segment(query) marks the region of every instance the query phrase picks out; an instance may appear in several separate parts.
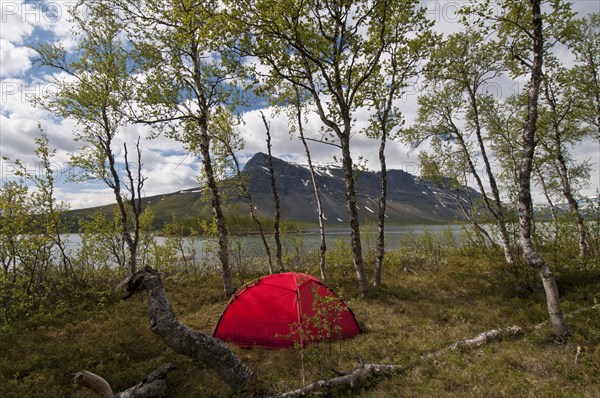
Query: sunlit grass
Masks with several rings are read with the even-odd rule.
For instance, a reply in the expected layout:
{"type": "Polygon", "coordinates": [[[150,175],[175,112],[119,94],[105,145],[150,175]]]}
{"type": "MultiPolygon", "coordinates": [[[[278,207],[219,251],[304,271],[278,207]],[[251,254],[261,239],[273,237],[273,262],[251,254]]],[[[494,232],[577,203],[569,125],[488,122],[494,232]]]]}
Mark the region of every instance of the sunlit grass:
{"type": "MultiPolygon", "coordinates": [[[[340,258],[332,271],[330,284],[343,291],[347,303],[353,310],[364,332],[353,340],[304,348],[305,380],[311,381],[336,375],[332,369],[350,370],[356,366],[357,355],[366,362],[401,365],[405,370],[352,391],[352,395],[368,397],[600,397],[598,378],[600,370],[600,310],[592,308],[595,298],[600,300],[600,273],[596,271],[564,270],[559,277],[563,307],[567,313],[586,308],[567,319],[571,330],[570,340],[562,346],[554,343],[549,325],[537,330],[532,327],[546,319],[545,300],[539,287],[525,293],[515,288],[517,281],[501,262],[482,257],[467,257],[454,254],[445,258],[442,264],[398,264],[391,255],[384,272],[383,285],[364,297],[357,292],[352,267],[340,258]],[[518,325],[528,330],[524,335],[495,342],[479,349],[448,351],[432,360],[422,360],[422,354],[446,347],[452,342],[473,337],[484,331],[509,325],[518,325]],[[575,364],[577,346],[583,349],[575,364]]],[[[145,294],[138,295],[127,301],[120,301],[116,290],[98,312],[81,310],[77,317],[57,319],[52,326],[18,328],[18,333],[0,339],[0,397],[93,397],[92,393],[72,383],[72,376],[77,370],[86,369],[101,375],[109,381],[116,392],[132,386],[160,364],[170,361],[179,367],[168,376],[171,397],[211,397],[228,396],[231,392],[209,369],[175,353],[150,331],[145,294]]],[[[191,278],[165,278],[166,289],[175,312],[184,323],[200,332],[211,334],[226,303],[218,275],[191,278]]],[[[233,348],[276,392],[300,387],[300,350],[243,350],[233,348]]]]}

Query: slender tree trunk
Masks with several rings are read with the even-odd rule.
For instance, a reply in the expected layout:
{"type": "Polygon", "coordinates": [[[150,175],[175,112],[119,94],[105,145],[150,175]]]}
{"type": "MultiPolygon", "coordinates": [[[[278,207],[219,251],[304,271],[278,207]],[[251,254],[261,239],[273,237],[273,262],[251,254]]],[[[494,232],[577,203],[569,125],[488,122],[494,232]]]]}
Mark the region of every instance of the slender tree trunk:
{"type": "Polygon", "coordinates": [[[122,238],[126,243],[130,253],[129,264],[129,271],[131,275],[137,271],[136,244],[131,235],[129,224],[129,219],[122,193],[121,186],[121,180],[117,170],[116,162],[114,156],[111,145],[112,141],[112,134],[109,125],[108,116],[104,107],[102,111],[106,136],[102,141],[102,146],[108,161],[111,179],[106,178],[107,185],[113,190],[119,212],[122,238]]]}
{"type": "Polygon", "coordinates": [[[321,278],[323,281],[327,281],[326,264],[326,253],[327,249],[323,209],[321,199],[320,190],[317,181],[316,175],[306,140],[305,139],[303,133],[301,133],[301,139],[306,151],[307,159],[311,176],[311,181],[315,195],[315,199],[317,204],[317,210],[319,223],[320,239],[320,245],[319,249],[320,259],[320,270],[321,278]]]}
{"type": "Polygon", "coordinates": [[[369,290],[369,286],[365,271],[362,253],[362,249],[360,233],[360,225],[358,217],[358,212],[356,200],[356,196],[355,179],[352,160],[350,150],[350,145],[349,122],[346,132],[340,140],[342,151],[342,165],[345,176],[347,204],[349,216],[349,220],[351,229],[351,244],[354,264],[357,275],[359,289],[362,294],[367,294],[369,290]]]}
{"type": "Polygon", "coordinates": [[[487,195],[482,181],[476,169],[463,136],[459,133],[459,129],[453,125],[453,129],[464,154],[466,155],[469,170],[474,177],[485,204],[488,209],[491,213],[496,221],[500,234],[500,238],[506,262],[509,264],[514,264],[514,260],[510,244],[510,239],[504,218],[500,216],[496,205],[492,203],[487,195]]]}
{"type": "MultiPolygon", "coordinates": [[[[378,154],[380,165],[380,194],[378,202],[378,227],[377,248],[376,261],[374,273],[374,286],[380,286],[382,270],[385,253],[385,220],[387,200],[387,168],[385,154],[386,143],[390,132],[390,115],[393,111],[393,105],[399,86],[397,79],[399,71],[397,62],[394,56],[396,51],[392,51],[392,65],[391,80],[386,100],[383,104],[383,107],[377,110],[377,117],[381,134],[378,154]]],[[[404,82],[408,70],[404,70],[399,79],[404,82]]]]}
{"type": "Polygon", "coordinates": [[[141,192],[145,180],[142,176],[141,166],[142,168],[141,151],[139,144],[139,137],[136,145],[137,161],[137,168],[136,172],[137,182],[132,173],[128,159],[128,153],[126,144],[123,144],[124,150],[124,157],[125,167],[129,184],[128,191],[129,189],[130,197],[128,201],[132,211],[133,217],[133,235],[128,243],[130,251],[130,256],[132,263],[132,270],[137,269],[137,260],[140,236],[140,219],[142,211],[142,205],[141,192]]]}
{"type": "Polygon", "coordinates": [[[274,271],[272,257],[270,247],[266,238],[262,224],[255,214],[253,201],[249,189],[247,195],[249,202],[249,208],[251,217],[253,221],[258,228],[260,237],[267,256],[269,273],[273,275],[274,271]]]}
{"type": "Polygon", "coordinates": [[[75,286],[79,289],[79,278],[78,278],[69,255],[68,255],[66,247],[61,235],[62,233],[60,226],[61,224],[61,215],[56,213],[53,194],[53,185],[51,185],[50,198],[51,202],[48,209],[52,231],[52,239],[59,250],[65,273],[71,273],[75,286]]]}
{"type": "Polygon", "coordinates": [[[475,232],[482,242],[484,247],[487,247],[488,242],[492,247],[498,247],[497,243],[493,240],[489,234],[478,222],[476,217],[474,213],[475,209],[470,195],[468,195],[469,205],[470,208],[468,210],[462,202],[462,198],[458,190],[457,193],[452,196],[461,209],[466,218],[470,221],[473,228],[475,232]]]}
{"type": "MultiPolygon", "coordinates": [[[[350,149],[350,142],[352,123],[348,106],[347,104],[339,103],[340,107],[340,112],[343,116],[344,121],[343,125],[343,129],[335,122],[328,118],[317,88],[312,77],[312,72],[308,58],[304,55],[303,59],[304,63],[303,67],[308,77],[309,88],[317,107],[317,111],[322,122],[334,131],[340,142],[340,146],[342,153],[342,167],[344,172],[347,204],[351,234],[351,244],[353,257],[353,261],[357,275],[359,289],[364,296],[369,292],[369,286],[365,271],[365,267],[363,259],[360,232],[360,226],[356,201],[356,193],[354,172],[350,149]]],[[[338,99],[345,98],[342,93],[338,91],[338,99]]],[[[338,87],[342,92],[341,87],[338,87]]]]}
{"type": "Polygon", "coordinates": [[[495,204],[495,210],[494,214],[499,228],[506,262],[509,264],[514,264],[514,258],[512,252],[504,214],[504,207],[501,201],[500,194],[495,177],[492,170],[483,139],[479,113],[479,109],[475,92],[468,86],[469,97],[471,102],[471,107],[473,111],[476,135],[481,155],[484,161],[486,173],[492,192],[495,204]]]}
{"type": "Polygon", "coordinates": [[[562,190],[571,211],[575,217],[578,231],[579,256],[581,260],[586,259],[589,255],[590,250],[583,218],[579,208],[579,205],[574,197],[571,187],[571,183],[568,169],[563,150],[562,135],[559,122],[556,118],[559,117],[556,101],[549,82],[545,78],[544,85],[545,95],[553,115],[552,120],[552,130],[553,134],[554,150],[550,152],[555,156],[555,167],[560,179],[562,190]]]}
{"type": "Polygon", "coordinates": [[[550,209],[554,231],[553,235],[554,261],[555,265],[558,261],[558,254],[559,246],[558,248],[559,236],[559,223],[557,211],[556,207],[551,199],[549,191],[544,177],[538,165],[534,163],[534,170],[538,175],[539,181],[542,187],[543,192],[547,202],[550,209]]]}
{"type": "Polygon", "coordinates": [[[231,275],[229,250],[228,231],[221,203],[221,198],[218,186],[213,170],[212,161],[210,151],[210,135],[208,127],[210,112],[209,106],[205,91],[205,86],[202,81],[203,74],[201,66],[201,60],[202,56],[199,53],[199,48],[193,37],[189,45],[189,54],[193,64],[193,86],[196,93],[196,99],[198,107],[198,115],[193,119],[197,122],[199,130],[199,137],[198,147],[202,158],[202,162],[208,188],[211,194],[211,206],[214,219],[217,227],[218,241],[219,248],[218,253],[222,269],[224,292],[226,296],[231,296],[235,291],[231,275]]]}
{"type": "MultiPolygon", "coordinates": [[[[245,191],[245,195],[248,200],[249,204],[249,209],[251,217],[253,221],[258,228],[260,237],[267,256],[268,262],[269,273],[272,274],[274,273],[272,257],[269,245],[264,232],[264,229],[254,210],[254,205],[251,193],[247,186],[242,189],[245,191]]],[[[239,167],[238,165],[238,174],[240,174],[239,167]]],[[[236,164],[237,166],[237,159],[236,164]]]]}
{"type": "MultiPolygon", "coordinates": [[[[570,210],[575,217],[578,230],[579,255],[580,259],[586,259],[589,255],[590,250],[585,226],[583,217],[579,208],[579,205],[574,197],[572,192],[568,175],[568,171],[562,151],[558,152],[556,158],[557,166],[559,170],[560,177],[563,193],[569,205],[570,210]]],[[[561,141],[556,136],[557,141],[561,141]]]]}
{"type": "Polygon", "coordinates": [[[271,139],[270,128],[265,116],[261,112],[261,116],[266,129],[268,157],[268,165],[271,185],[274,203],[275,216],[274,221],[274,236],[276,248],[276,260],[279,272],[283,272],[285,271],[282,260],[282,247],[280,235],[280,220],[281,216],[280,209],[280,202],[276,182],[271,147],[271,139]]]}
{"type": "MultiPolygon", "coordinates": [[[[249,204],[249,209],[251,217],[253,221],[258,228],[260,237],[267,256],[268,262],[269,273],[273,275],[274,271],[272,257],[270,247],[266,238],[262,224],[256,215],[254,209],[254,205],[251,193],[247,186],[242,189],[245,191],[245,195],[248,200],[249,204]]],[[[238,165],[238,174],[240,174],[239,167],[238,165]]],[[[236,161],[237,166],[237,160],[236,161]]]]}
{"type": "Polygon", "coordinates": [[[220,193],[217,182],[214,175],[210,154],[208,133],[205,124],[202,128],[199,147],[202,158],[202,162],[208,188],[211,193],[211,205],[213,216],[217,226],[218,239],[219,249],[218,253],[222,269],[224,293],[228,297],[235,293],[230,267],[228,232],[224,215],[222,210],[220,193]]]}
{"type": "Polygon", "coordinates": [[[50,239],[54,242],[60,252],[62,262],[65,274],[71,273],[75,286],[79,288],[79,282],[70,257],[68,256],[65,244],[62,238],[62,228],[64,224],[60,212],[59,206],[57,206],[54,191],[55,182],[52,170],[50,155],[48,148],[48,139],[46,135],[42,134],[36,151],[41,161],[45,180],[43,183],[38,183],[38,188],[42,191],[47,209],[42,212],[47,213],[47,221],[44,222],[45,229],[49,235],[50,239]]]}
{"type": "Polygon", "coordinates": [[[598,65],[596,65],[593,58],[593,55],[590,50],[590,54],[588,56],[588,65],[591,71],[592,79],[593,84],[595,88],[594,93],[594,103],[596,111],[596,115],[595,119],[597,138],[600,143],[600,79],[598,75],[598,65]]]}
{"type": "Polygon", "coordinates": [[[534,171],[538,174],[538,178],[541,185],[544,196],[545,197],[551,212],[552,222],[554,227],[553,242],[555,254],[556,259],[556,252],[558,248],[558,240],[559,236],[558,223],[558,219],[556,207],[553,202],[546,182],[544,177],[538,165],[534,165],[534,171]]]}
{"type": "Polygon", "coordinates": [[[374,276],[374,286],[381,286],[381,274],[385,253],[385,217],[387,198],[387,171],[385,155],[385,150],[387,137],[387,133],[385,125],[382,128],[382,136],[380,142],[379,150],[378,154],[379,158],[381,171],[380,185],[380,194],[378,202],[378,229],[376,262],[374,276]]]}
{"type": "Polygon", "coordinates": [[[302,120],[302,114],[299,95],[297,88],[296,89],[296,104],[298,128],[300,139],[304,147],[307,158],[315,199],[317,206],[317,211],[319,223],[320,239],[320,268],[321,278],[323,281],[327,281],[326,266],[326,250],[327,250],[323,211],[319,186],[318,185],[316,175],[312,161],[310,151],[304,134],[304,130],[302,120]]]}
{"type": "Polygon", "coordinates": [[[538,272],[542,281],[546,297],[547,306],[550,320],[556,339],[563,341],[569,332],[561,309],[558,289],[555,278],[549,266],[539,254],[535,247],[531,236],[533,216],[533,208],[531,194],[531,175],[536,142],[536,125],[538,117],[538,102],[542,74],[543,52],[542,21],[540,0],[531,0],[532,8],[533,34],[532,33],[534,57],[531,69],[530,87],[528,95],[527,116],[523,132],[522,141],[523,146],[520,164],[518,202],[520,234],[519,240],[523,251],[523,255],[527,263],[538,272]]]}
{"type": "Polygon", "coordinates": [[[240,188],[242,191],[242,195],[248,200],[250,216],[257,227],[264,248],[267,255],[269,272],[270,274],[274,273],[272,257],[269,245],[266,238],[262,224],[256,215],[251,192],[248,186],[248,182],[243,180],[241,169],[237,158],[233,150],[229,144],[225,142],[223,142],[234,162],[236,170],[236,173],[240,181],[240,188]]]}

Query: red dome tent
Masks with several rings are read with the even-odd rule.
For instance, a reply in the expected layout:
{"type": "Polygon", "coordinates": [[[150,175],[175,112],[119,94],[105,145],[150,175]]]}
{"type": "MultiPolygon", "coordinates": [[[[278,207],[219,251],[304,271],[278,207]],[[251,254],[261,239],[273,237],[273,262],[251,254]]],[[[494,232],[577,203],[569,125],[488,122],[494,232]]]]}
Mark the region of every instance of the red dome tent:
{"type": "Polygon", "coordinates": [[[352,312],[340,298],[321,281],[313,276],[301,273],[287,272],[266,276],[250,282],[238,290],[228,303],[215,329],[214,337],[234,343],[243,348],[257,346],[267,348],[287,348],[297,343],[302,345],[312,341],[326,341],[353,337],[360,333],[360,329],[352,312]]]}

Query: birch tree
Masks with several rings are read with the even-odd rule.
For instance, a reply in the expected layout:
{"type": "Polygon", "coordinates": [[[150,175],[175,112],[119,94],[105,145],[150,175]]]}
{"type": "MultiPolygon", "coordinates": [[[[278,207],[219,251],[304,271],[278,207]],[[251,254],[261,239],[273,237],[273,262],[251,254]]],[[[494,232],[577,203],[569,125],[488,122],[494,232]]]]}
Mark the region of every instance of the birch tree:
{"type": "Polygon", "coordinates": [[[364,105],[364,93],[368,81],[381,72],[380,63],[382,55],[390,40],[400,40],[419,29],[424,15],[417,2],[412,0],[400,1],[393,0],[371,1],[284,1],[262,0],[255,2],[247,1],[226,3],[232,8],[231,15],[249,33],[245,40],[245,51],[259,59],[268,69],[267,76],[277,80],[282,79],[309,93],[322,123],[333,133],[340,145],[342,166],[345,176],[346,196],[350,227],[352,252],[359,288],[364,295],[369,289],[362,251],[356,194],[354,166],[351,143],[351,137],[357,132],[354,123],[358,109],[364,105]]]}
{"type": "Polygon", "coordinates": [[[233,294],[235,290],[231,276],[228,232],[211,149],[213,134],[210,129],[210,121],[225,109],[224,105],[235,107],[239,102],[240,87],[236,86],[236,71],[241,62],[237,56],[227,50],[226,42],[231,39],[220,19],[220,3],[211,1],[201,2],[190,0],[167,0],[152,2],[133,2],[118,0],[108,0],[115,9],[119,11],[127,22],[128,34],[137,55],[135,60],[138,75],[137,96],[138,109],[132,108],[129,112],[133,121],[157,127],[166,134],[182,143],[187,150],[201,158],[203,178],[210,195],[210,201],[218,239],[218,255],[221,265],[224,291],[227,296],[233,294]]]}
{"type": "Polygon", "coordinates": [[[113,191],[118,210],[121,232],[128,248],[128,267],[131,274],[137,271],[137,253],[140,237],[140,217],[142,212],[141,193],[145,179],[142,174],[141,152],[138,139],[136,146],[135,165],[128,157],[128,147],[125,141],[121,150],[117,145],[118,139],[123,139],[122,133],[128,122],[122,112],[131,93],[129,56],[122,43],[124,25],[112,8],[103,3],[85,4],[86,14],[80,12],[84,2],[78,2],[73,8],[71,15],[77,28],[74,33],[80,38],[77,49],[80,56],[76,61],[69,61],[67,52],[61,45],[44,44],[37,49],[39,56],[38,62],[66,74],[70,78],[55,78],[54,83],[57,90],[48,97],[38,99],[36,103],[57,117],[71,119],[77,121],[77,129],[74,133],[75,140],[83,144],[78,152],[71,155],[71,164],[82,172],[73,178],[79,182],[100,179],[113,191]]]}
{"type": "Polygon", "coordinates": [[[590,248],[583,216],[576,197],[577,182],[589,179],[589,166],[584,163],[576,165],[568,151],[568,147],[579,143],[587,136],[589,131],[582,126],[579,109],[585,108],[584,100],[582,102],[578,94],[566,89],[568,82],[564,80],[564,73],[561,80],[561,73],[559,69],[554,76],[546,74],[543,79],[543,92],[546,106],[541,108],[540,126],[542,127],[540,143],[541,149],[547,154],[551,167],[552,175],[556,177],[561,193],[568,204],[569,208],[575,219],[578,232],[579,258],[586,259],[590,254],[590,248]]]}
{"type": "Polygon", "coordinates": [[[484,34],[468,28],[463,32],[454,34],[434,49],[426,73],[430,86],[429,94],[418,99],[421,106],[418,119],[417,136],[410,139],[422,139],[437,135],[452,141],[463,154],[469,172],[475,181],[486,207],[493,216],[498,229],[506,262],[513,265],[514,261],[504,207],[491,159],[490,149],[486,143],[486,133],[482,119],[482,109],[491,94],[487,91],[501,74],[503,69],[495,42],[485,38],[484,34]],[[479,158],[483,163],[482,171],[478,166],[479,158]],[[489,185],[490,193],[485,185],[489,185]]]}
{"type": "Polygon", "coordinates": [[[323,281],[327,281],[326,260],[326,254],[327,248],[325,230],[325,217],[321,197],[321,190],[317,180],[317,174],[308,143],[313,142],[323,145],[331,145],[337,147],[337,145],[329,141],[325,141],[322,135],[320,139],[314,138],[306,131],[305,126],[306,121],[311,112],[311,95],[297,86],[283,80],[279,82],[276,91],[270,90],[274,87],[272,84],[265,88],[269,92],[268,96],[270,101],[276,108],[275,113],[283,112],[286,116],[288,120],[288,130],[290,135],[296,133],[303,146],[311,179],[311,183],[313,190],[315,199],[317,216],[319,227],[320,242],[319,247],[319,262],[320,276],[323,281]]]}
{"type": "MultiPolygon", "coordinates": [[[[381,63],[382,72],[369,82],[365,97],[365,103],[375,112],[371,115],[370,124],[366,130],[367,136],[379,140],[378,156],[380,169],[380,193],[378,201],[378,221],[377,250],[374,273],[374,286],[380,286],[382,270],[385,253],[385,226],[387,195],[387,169],[385,152],[388,141],[396,141],[402,133],[401,129],[405,121],[398,103],[404,93],[409,81],[413,79],[421,69],[421,65],[437,37],[428,30],[431,25],[427,20],[420,20],[421,25],[417,30],[421,33],[412,38],[405,37],[401,39],[389,40],[389,45],[385,48],[381,63]]],[[[390,30],[390,34],[401,37],[401,32],[390,30]]]]}
{"type": "Polygon", "coordinates": [[[558,288],[555,277],[549,266],[536,249],[531,238],[531,229],[533,217],[533,211],[530,182],[536,143],[536,125],[538,117],[538,102],[541,83],[544,54],[543,21],[541,11],[541,0],[531,0],[531,7],[530,12],[532,29],[530,34],[533,57],[530,67],[530,85],[528,94],[527,115],[524,125],[522,140],[523,147],[521,156],[519,180],[519,196],[518,207],[520,226],[520,242],[524,257],[530,266],[534,268],[540,276],[545,290],[549,314],[556,338],[563,340],[569,332],[561,310],[558,288]]]}
{"type": "Polygon", "coordinates": [[[518,178],[517,207],[519,219],[519,242],[525,260],[540,276],[544,289],[549,317],[556,339],[563,341],[569,332],[561,309],[559,293],[555,277],[550,267],[538,251],[532,238],[533,214],[533,204],[531,192],[531,180],[537,143],[539,139],[538,125],[540,94],[543,87],[543,69],[545,56],[552,47],[561,40],[573,15],[568,4],[554,1],[544,2],[544,12],[542,12],[542,0],[532,0],[525,2],[507,0],[499,3],[502,12],[494,14],[490,2],[473,3],[464,10],[476,17],[476,23],[496,29],[502,46],[506,50],[505,63],[515,77],[528,77],[528,84],[526,90],[526,111],[521,131],[520,148],[518,159],[518,178]]]}
{"type": "Polygon", "coordinates": [[[421,177],[426,179],[447,190],[471,224],[474,232],[483,247],[497,247],[498,245],[482,225],[489,219],[480,215],[481,201],[472,197],[469,190],[464,189],[469,183],[469,172],[468,163],[463,152],[455,150],[451,144],[442,140],[438,137],[434,137],[431,142],[431,154],[425,151],[419,152],[419,160],[421,173],[421,177]]]}
{"type": "Polygon", "coordinates": [[[594,13],[577,21],[577,27],[575,34],[569,42],[569,46],[576,58],[577,63],[571,76],[574,83],[579,92],[585,98],[583,109],[586,122],[595,129],[596,137],[600,142],[600,13],[594,13]]]}
{"type": "Polygon", "coordinates": [[[223,111],[219,113],[218,117],[212,119],[212,126],[211,130],[215,139],[215,143],[214,148],[222,153],[217,158],[221,160],[221,164],[231,163],[223,168],[232,168],[234,175],[227,180],[233,183],[235,192],[247,201],[250,215],[258,230],[267,257],[269,273],[273,274],[274,271],[271,250],[265,235],[264,228],[255,211],[255,207],[249,186],[250,182],[248,176],[244,174],[240,166],[236,153],[244,150],[245,144],[239,135],[239,131],[237,128],[237,122],[231,113],[223,111]]]}
{"type": "Polygon", "coordinates": [[[284,272],[285,270],[283,265],[280,221],[281,217],[279,194],[277,188],[276,179],[273,162],[270,125],[262,112],[261,111],[261,116],[266,132],[267,156],[268,171],[273,198],[274,208],[274,226],[275,252],[275,256],[279,272],[284,272]]]}

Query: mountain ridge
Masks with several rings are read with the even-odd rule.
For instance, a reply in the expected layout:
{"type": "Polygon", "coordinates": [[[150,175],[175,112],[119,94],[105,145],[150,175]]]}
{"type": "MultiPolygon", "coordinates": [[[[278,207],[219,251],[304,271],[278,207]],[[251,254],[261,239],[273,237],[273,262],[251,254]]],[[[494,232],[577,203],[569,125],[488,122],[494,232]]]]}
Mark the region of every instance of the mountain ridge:
{"type": "MultiPolygon", "coordinates": [[[[465,219],[462,211],[450,192],[431,183],[402,170],[390,169],[387,174],[388,180],[388,188],[386,216],[390,223],[442,223],[465,219]]],[[[314,222],[318,221],[314,193],[308,166],[273,158],[274,170],[281,203],[282,215],[294,220],[305,221],[309,218],[314,222]]],[[[327,223],[343,223],[348,221],[344,174],[342,169],[326,163],[316,168],[317,183],[320,188],[324,215],[327,223]]],[[[258,152],[246,164],[244,171],[250,178],[250,189],[257,212],[264,216],[273,216],[272,196],[268,170],[268,158],[266,154],[258,152]]],[[[380,172],[364,170],[357,173],[356,184],[357,204],[361,221],[377,221],[378,202],[380,191],[380,172]]],[[[474,198],[478,194],[470,188],[463,188],[465,195],[467,189],[474,198]]]]}
{"type": "MultiPolygon", "coordinates": [[[[435,186],[432,182],[422,179],[402,170],[390,169],[388,173],[388,186],[386,222],[396,224],[446,223],[465,220],[465,216],[453,196],[457,193],[435,186]]],[[[280,198],[282,219],[311,224],[318,223],[317,209],[310,173],[308,166],[273,157],[273,165],[278,193],[280,198]]],[[[200,186],[169,193],[150,196],[143,199],[143,205],[152,209],[155,214],[155,228],[160,228],[172,219],[172,213],[179,219],[192,217],[208,219],[211,215],[210,203],[204,198],[200,186]]],[[[325,220],[326,224],[346,225],[348,218],[344,174],[342,169],[331,162],[315,166],[317,182],[320,188],[325,220]]],[[[274,209],[267,155],[259,151],[246,163],[242,172],[248,179],[256,214],[263,218],[273,218],[274,209]]],[[[376,222],[380,189],[380,171],[357,171],[356,186],[358,211],[361,222],[376,222]]],[[[236,197],[235,193],[230,192],[223,204],[228,208],[226,214],[249,216],[247,199],[236,197]]],[[[85,217],[99,209],[107,213],[112,211],[114,204],[99,207],[69,211],[70,218],[85,217]]],[[[475,198],[480,195],[472,189],[463,187],[460,192],[465,203],[467,193],[475,198]]]]}

